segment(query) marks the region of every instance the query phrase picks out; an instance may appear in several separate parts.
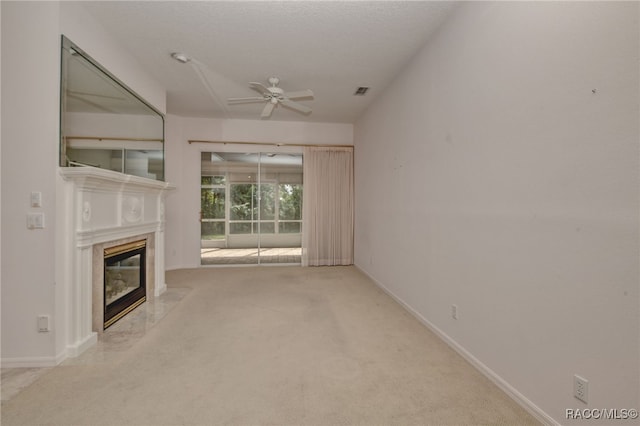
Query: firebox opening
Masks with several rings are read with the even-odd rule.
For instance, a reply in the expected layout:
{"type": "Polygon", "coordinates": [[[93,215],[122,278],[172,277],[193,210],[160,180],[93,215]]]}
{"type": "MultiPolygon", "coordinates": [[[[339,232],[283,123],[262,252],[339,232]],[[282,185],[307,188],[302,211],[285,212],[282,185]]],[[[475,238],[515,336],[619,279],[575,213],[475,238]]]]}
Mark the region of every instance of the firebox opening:
{"type": "Polygon", "coordinates": [[[146,240],[141,240],[109,248],[104,250],[104,326],[105,330],[145,301],[146,301],[146,240]]]}

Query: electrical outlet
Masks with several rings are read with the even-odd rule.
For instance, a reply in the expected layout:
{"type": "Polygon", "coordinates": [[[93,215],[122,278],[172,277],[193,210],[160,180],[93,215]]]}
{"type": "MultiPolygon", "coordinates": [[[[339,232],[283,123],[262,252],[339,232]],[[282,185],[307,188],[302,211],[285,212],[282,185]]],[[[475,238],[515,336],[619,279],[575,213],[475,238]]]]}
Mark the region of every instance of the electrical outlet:
{"type": "Polygon", "coordinates": [[[458,319],[458,309],[457,305],[453,304],[452,306],[451,304],[451,317],[456,320],[458,319]]]}
{"type": "Polygon", "coordinates": [[[574,375],[574,397],[588,404],[588,380],[585,379],[577,375],[574,375]]]}
{"type": "Polygon", "coordinates": [[[38,332],[48,332],[50,331],[49,320],[49,316],[47,315],[42,315],[37,317],[38,332]]]}

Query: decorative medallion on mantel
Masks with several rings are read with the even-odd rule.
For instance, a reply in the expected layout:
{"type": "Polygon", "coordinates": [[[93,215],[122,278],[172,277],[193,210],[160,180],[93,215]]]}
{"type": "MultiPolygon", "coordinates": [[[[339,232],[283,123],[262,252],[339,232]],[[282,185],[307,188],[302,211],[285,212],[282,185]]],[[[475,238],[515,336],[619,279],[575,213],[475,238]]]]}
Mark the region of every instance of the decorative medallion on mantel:
{"type": "Polygon", "coordinates": [[[143,205],[142,196],[138,196],[124,195],[122,202],[122,216],[123,222],[128,223],[137,223],[141,221],[142,215],[143,205]]]}

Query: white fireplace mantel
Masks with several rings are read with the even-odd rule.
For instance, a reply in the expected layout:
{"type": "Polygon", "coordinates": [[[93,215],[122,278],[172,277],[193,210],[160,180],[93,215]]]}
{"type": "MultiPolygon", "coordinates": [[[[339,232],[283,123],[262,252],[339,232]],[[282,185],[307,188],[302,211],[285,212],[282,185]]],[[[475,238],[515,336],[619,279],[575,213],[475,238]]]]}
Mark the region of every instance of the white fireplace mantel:
{"type": "Polygon", "coordinates": [[[109,170],[92,167],[72,167],[60,168],[60,174],[66,180],[72,180],[78,182],[83,182],[78,186],[89,188],[101,189],[102,188],[111,188],[116,190],[125,186],[132,188],[139,188],[145,190],[153,190],[160,191],[173,188],[173,186],[166,182],[130,175],[120,173],[109,170]]]}
{"type": "Polygon", "coordinates": [[[70,167],[61,169],[63,199],[59,209],[62,219],[58,222],[61,230],[60,237],[65,267],[63,273],[68,290],[65,305],[66,354],[60,354],[59,358],[74,357],[96,343],[101,330],[97,329],[94,319],[94,281],[99,274],[94,273],[97,266],[93,255],[94,247],[102,247],[111,243],[138,237],[149,238],[154,245],[148,253],[152,270],[147,279],[153,280],[147,288],[153,289],[153,296],[159,296],[166,288],[164,277],[164,199],[167,191],[174,188],[168,183],[92,167],[70,167]]]}

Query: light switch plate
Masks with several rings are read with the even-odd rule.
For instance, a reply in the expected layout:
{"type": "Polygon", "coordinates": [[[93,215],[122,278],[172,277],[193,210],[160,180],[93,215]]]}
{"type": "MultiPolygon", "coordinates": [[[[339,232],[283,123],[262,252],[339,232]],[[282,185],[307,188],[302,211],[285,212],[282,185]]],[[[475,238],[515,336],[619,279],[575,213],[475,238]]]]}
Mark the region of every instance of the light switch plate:
{"type": "Polygon", "coordinates": [[[35,192],[31,192],[31,207],[42,207],[42,193],[37,191],[33,191],[35,192]]]}
{"type": "Polygon", "coordinates": [[[44,223],[44,213],[27,213],[27,228],[30,229],[40,229],[44,228],[45,224],[44,223]]]}

